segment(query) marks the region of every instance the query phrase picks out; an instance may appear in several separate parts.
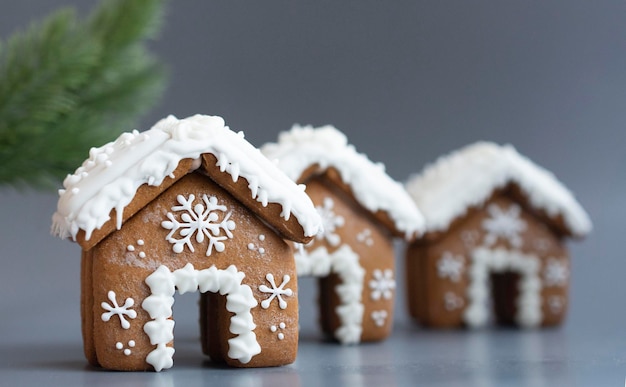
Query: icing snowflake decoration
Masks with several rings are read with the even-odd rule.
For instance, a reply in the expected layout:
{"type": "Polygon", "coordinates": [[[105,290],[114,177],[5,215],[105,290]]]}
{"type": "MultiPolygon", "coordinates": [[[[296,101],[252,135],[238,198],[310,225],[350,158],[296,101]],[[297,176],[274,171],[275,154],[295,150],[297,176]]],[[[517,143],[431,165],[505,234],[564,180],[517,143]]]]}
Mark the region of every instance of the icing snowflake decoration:
{"type": "Polygon", "coordinates": [[[369,286],[372,291],[371,294],[371,299],[375,301],[382,299],[380,298],[388,299],[392,299],[393,290],[395,289],[396,285],[395,281],[393,277],[393,271],[390,269],[386,269],[383,271],[376,269],[372,273],[374,278],[369,282],[369,286]]]}
{"type": "Polygon", "coordinates": [[[204,204],[200,203],[193,205],[196,195],[190,194],[188,199],[181,195],[177,195],[177,200],[180,205],[172,207],[172,212],[181,212],[180,219],[180,223],[171,212],[166,213],[169,220],[161,222],[161,226],[166,229],[171,230],[166,237],[167,241],[173,244],[173,251],[180,254],[186,245],[192,253],[195,251],[192,241],[194,234],[196,243],[203,243],[205,238],[208,238],[209,244],[206,252],[206,256],[210,256],[214,247],[217,252],[223,252],[225,248],[223,241],[233,237],[232,231],[236,226],[234,221],[230,220],[231,212],[229,212],[218,222],[219,217],[218,212],[226,212],[227,207],[223,205],[219,205],[215,196],[208,197],[205,193],[202,197],[204,204]],[[173,236],[177,233],[183,238],[178,239],[173,236]]]}
{"type": "Polygon", "coordinates": [[[267,281],[271,284],[271,288],[263,284],[258,287],[261,292],[270,294],[270,296],[266,299],[261,302],[261,308],[268,309],[273,299],[277,298],[280,309],[287,309],[287,303],[282,296],[293,296],[293,292],[290,288],[285,289],[286,284],[290,281],[290,275],[284,275],[282,283],[278,286],[276,285],[275,280],[273,274],[269,273],[266,276],[267,281]]]}
{"type": "Polygon", "coordinates": [[[371,317],[377,327],[383,327],[388,316],[388,312],[385,310],[376,310],[371,312],[371,317]]]}
{"type": "Polygon", "coordinates": [[[546,286],[566,286],[569,276],[569,270],[567,265],[565,261],[550,258],[547,263],[544,270],[543,274],[544,280],[546,286]]]}
{"type": "Polygon", "coordinates": [[[326,239],[331,246],[338,246],[341,241],[340,237],[335,232],[338,227],[342,227],[345,223],[344,217],[337,215],[333,210],[334,202],[330,197],[324,198],[322,206],[315,206],[322,219],[322,227],[317,236],[318,239],[326,239]]]}
{"type": "Polygon", "coordinates": [[[493,246],[500,238],[507,240],[512,247],[519,248],[522,244],[521,233],[526,230],[526,223],[520,218],[521,208],[517,205],[511,205],[508,210],[504,210],[495,204],[490,204],[487,208],[490,217],[484,220],[482,224],[483,228],[487,233],[485,237],[485,246],[493,246]]]}
{"type": "Polygon", "coordinates": [[[130,329],[130,322],[124,317],[126,316],[131,319],[136,318],[137,314],[135,310],[129,308],[134,307],[134,302],[133,298],[127,298],[122,306],[119,305],[116,299],[116,293],[113,291],[109,291],[107,295],[111,303],[103,302],[101,303],[101,307],[108,311],[103,313],[102,313],[101,317],[104,322],[108,322],[113,315],[118,315],[123,329],[130,329]]]}
{"type": "Polygon", "coordinates": [[[438,259],[437,266],[438,276],[441,278],[448,278],[454,282],[458,282],[461,278],[463,272],[464,266],[464,260],[463,256],[456,256],[449,252],[445,252],[439,260],[438,259]]]}

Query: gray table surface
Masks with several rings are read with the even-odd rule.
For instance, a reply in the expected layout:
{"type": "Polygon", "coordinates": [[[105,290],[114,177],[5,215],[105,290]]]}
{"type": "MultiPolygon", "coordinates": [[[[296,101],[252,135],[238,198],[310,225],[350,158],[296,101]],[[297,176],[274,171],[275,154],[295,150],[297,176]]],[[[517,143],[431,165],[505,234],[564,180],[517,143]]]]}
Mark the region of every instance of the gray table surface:
{"type": "Polygon", "coordinates": [[[581,332],[573,328],[527,331],[493,329],[478,331],[426,331],[410,324],[397,324],[393,336],[385,342],[355,346],[341,346],[324,340],[308,329],[302,333],[297,361],[289,366],[259,369],[234,369],[213,364],[202,355],[197,337],[190,331],[177,333],[174,368],[159,373],[145,372],[108,372],[88,366],[82,355],[81,343],[77,335],[58,336],[42,328],[31,327],[33,333],[29,341],[2,345],[0,352],[0,386],[39,386],[48,385],[71,386],[140,385],[165,387],[181,385],[249,386],[406,386],[415,385],[438,386],[621,386],[626,375],[626,365],[624,333],[607,331],[581,332]]]}

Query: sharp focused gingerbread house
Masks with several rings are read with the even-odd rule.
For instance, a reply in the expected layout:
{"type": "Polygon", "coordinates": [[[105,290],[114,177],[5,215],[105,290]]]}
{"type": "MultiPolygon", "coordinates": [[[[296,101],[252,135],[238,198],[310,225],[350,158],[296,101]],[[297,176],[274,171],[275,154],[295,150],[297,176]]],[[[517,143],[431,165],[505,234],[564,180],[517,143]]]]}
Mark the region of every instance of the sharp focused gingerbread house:
{"type": "Polygon", "coordinates": [[[71,238],[82,246],[82,320],[85,354],[91,364],[114,370],[161,370],[173,366],[173,330],[172,307],[175,293],[199,292],[203,294],[201,301],[201,336],[203,351],[214,360],[240,367],[284,365],[295,361],[298,333],[297,277],[292,249],[284,239],[305,243],[317,234],[321,220],[308,196],[243,137],[243,133],[233,133],[220,117],[195,115],[181,121],[170,115],[146,132],[123,133],[116,141],[91,150],[89,158],[74,173],[66,178],[53,219],[53,233],[63,238],[71,238]]]}
{"type": "Polygon", "coordinates": [[[424,224],[422,216],[402,186],[387,175],[382,164],[375,164],[348,144],[346,136],[331,126],[316,129],[309,127],[294,127],[291,131],[281,133],[278,142],[263,146],[261,150],[295,181],[305,184],[307,193],[315,204],[322,218],[323,229],[311,243],[300,247],[295,255],[298,275],[319,277],[320,286],[320,315],[323,332],[344,344],[381,340],[387,337],[392,330],[396,275],[392,238],[397,237],[411,239],[421,232],[424,224]]]}
{"type": "Polygon", "coordinates": [[[567,308],[570,261],[564,242],[567,237],[583,237],[592,229],[589,217],[570,192],[549,172],[518,153],[513,147],[483,142],[470,145],[438,160],[405,185],[426,219],[426,234],[409,247],[406,256],[406,268],[410,314],[425,325],[437,327],[482,326],[489,322],[492,307],[497,322],[527,327],[556,325],[563,321],[567,308]]]}

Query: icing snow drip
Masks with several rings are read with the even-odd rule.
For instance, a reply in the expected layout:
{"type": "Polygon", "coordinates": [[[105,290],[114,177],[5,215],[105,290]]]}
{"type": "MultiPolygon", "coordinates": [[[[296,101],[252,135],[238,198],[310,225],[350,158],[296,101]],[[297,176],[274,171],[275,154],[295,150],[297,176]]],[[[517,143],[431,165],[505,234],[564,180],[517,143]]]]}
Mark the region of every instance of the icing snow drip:
{"type": "Polygon", "coordinates": [[[291,130],[280,134],[277,143],[270,143],[263,146],[261,150],[269,159],[276,160],[278,167],[294,180],[298,180],[304,171],[313,165],[319,165],[321,169],[334,168],[339,172],[342,180],[345,184],[349,185],[357,201],[364,207],[374,213],[380,210],[387,213],[394,222],[397,229],[405,234],[407,239],[423,231],[424,223],[423,217],[401,184],[392,179],[385,171],[384,165],[380,163],[374,163],[363,154],[358,153],[353,146],[348,144],[346,136],[332,126],[326,126],[318,128],[294,126],[291,130]]]}
{"type": "Polygon", "coordinates": [[[142,302],[142,308],[147,311],[152,319],[144,325],[144,331],[148,336],[152,345],[158,346],[146,356],[146,362],[152,365],[156,371],[173,367],[173,360],[174,348],[167,345],[174,339],[174,322],[171,318],[175,292],[177,288],[180,294],[196,291],[218,293],[226,296],[226,309],[233,314],[230,325],[230,332],[236,336],[228,340],[229,346],[228,357],[239,360],[243,364],[248,363],[253,357],[261,352],[261,348],[253,331],[256,327],[250,310],[258,304],[250,287],[241,283],[245,275],[232,265],[225,270],[218,269],[214,266],[203,270],[196,270],[189,262],[185,267],[172,272],[165,266],[161,266],[145,279],[152,293],[142,302]]]}
{"type": "Polygon", "coordinates": [[[99,148],[91,148],[89,158],[75,172],[64,180],[56,212],[53,216],[52,233],[63,238],[70,237],[75,238],[80,229],[85,231],[85,239],[89,240],[94,230],[101,228],[109,219],[111,210],[116,209],[116,228],[121,229],[124,208],[130,203],[141,185],[159,186],[177,167],[182,159],[196,159],[195,168],[200,167],[200,156],[204,153],[210,153],[216,156],[221,171],[229,173],[235,183],[242,176],[248,181],[252,197],[265,206],[269,203],[281,204],[283,210],[281,216],[287,221],[291,214],[297,218],[307,237],[317,235],[321,221],[308,196],[257,149],[244,139],[243,133],[235,133],[228,128],[221,117],[200,115],[180,120],[172,115],[160,121],[152,128],[142,133],[135,131],[120,135],[118,139],[99,148]]]}
{"type": "Polygon", "coordinates": [[[510,145],[502,146],[488,142],[479,142],[465,147],[439,159],[434,163],[426,167],[422,173],[411,178],[405,186],[426,219],[426,228],[428,232],[445,230],[453,220],[464,214],[468,208],[482,205],[490,196],[495,189],[502,188],[511,182],[516,183],[529,199],[531,205],[546,212],[551,217],[562,216],[565,224],[573,235],[581,237],[588,233],[592,227],[589,217],[568,189],[561,184],[552,173],[535,164],[527,158],[521,155],[510,145]]]}

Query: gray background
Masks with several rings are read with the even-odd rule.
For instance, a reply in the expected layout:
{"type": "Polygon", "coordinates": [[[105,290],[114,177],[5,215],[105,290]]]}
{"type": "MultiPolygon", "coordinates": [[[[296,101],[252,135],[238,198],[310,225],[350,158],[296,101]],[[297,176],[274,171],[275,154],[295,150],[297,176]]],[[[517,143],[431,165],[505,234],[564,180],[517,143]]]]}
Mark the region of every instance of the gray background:
{"type": "MultiPolygon", "coordinates": [[[[216,114],[258,146],[295,124],[333,124],[346,133],[353,144],[373,160],[385,162],[390,176],[402,181],[440,155],[479,139],[513,143],[520,152],[554,172],[575,194],[594,220],[594,231],[585,241],[572,243],[572,299],[568,322],[559,329],[522,332],[503,330],[444,332],[424,330],[407,319],[402,291],[398,293],[395,334],[387,343],[342,348],[320,340],[316,325],[314,281],[302,280],[303,310],[301,343],[298,361],[289,367],[255,370],[228,370],[207,364],[199,353],[194,296],[177,297],[177,350],[174,369],[158,374],[98,372],[85,366],[81,349],[79,308],[79,247],[49,236],[50,217],[56,207],[56,195],[0,189],[0,260],[0,385],[82,384],[169,386],[194,383],[226,385],[460,385],[622,385],[626,374],[625,259],[621,243],[626,237],[625,175],[626,163],[626,3],[622,1],[475,1],[387,2],[371,1],[184,1],[170,2],[164,29],[151,48],[170,67],[170,84],[163,100],[142,122],[141,130],[170,113],[182,117],[197,113],[216,114]]],[[[2,37],[57,8],[63,1],[0,2],[0,33],[2,37]]],[[[95,1],[74,1],[84,13],[95,1]]]]}

